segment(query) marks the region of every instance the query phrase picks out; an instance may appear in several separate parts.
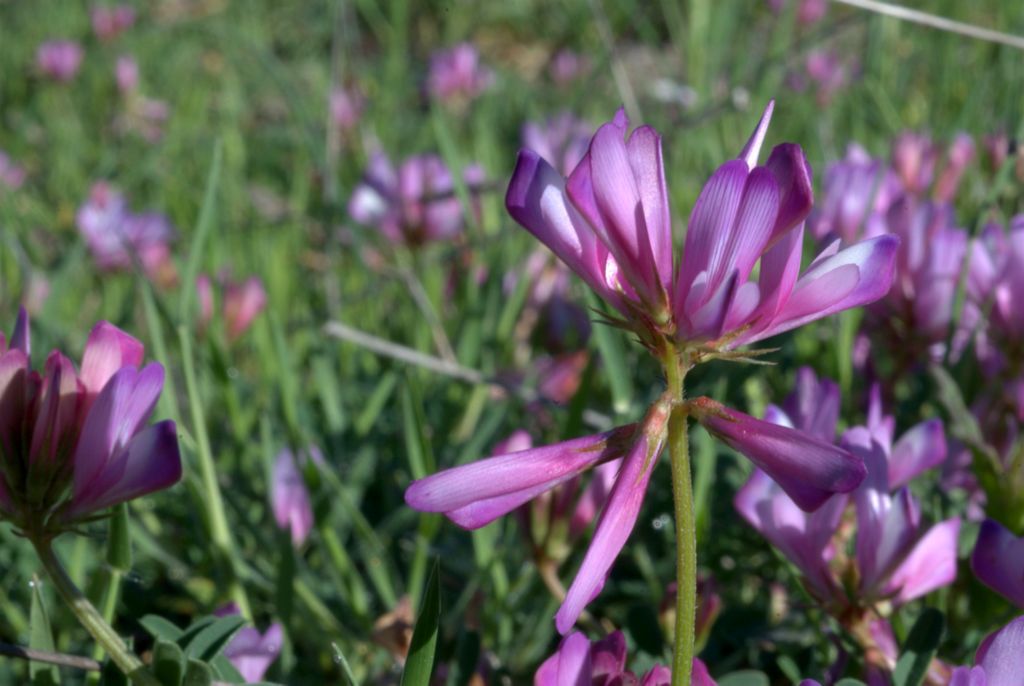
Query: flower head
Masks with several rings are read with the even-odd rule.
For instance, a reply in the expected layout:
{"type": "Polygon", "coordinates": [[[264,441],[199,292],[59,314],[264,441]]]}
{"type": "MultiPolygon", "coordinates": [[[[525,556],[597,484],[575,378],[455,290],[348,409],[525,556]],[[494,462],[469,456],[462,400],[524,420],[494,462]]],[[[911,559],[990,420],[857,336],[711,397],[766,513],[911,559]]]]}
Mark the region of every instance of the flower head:
{"type": "Polygon", "coordinates": [[[135,11],[131,6],[127,5],[106,6],[102,5],[97,5],[92,8],[90,13],[93,30],[98,38],[103,41],[110,41],[133,26],[135,19],[135,11]]]}
{"type": "Polygon", "coordinates": [[[441,101],[461,105],[473,99],[492,85],[494,78],[493,72],[481,64],[478,50],[470,43],[464,42],[445,50],[436,52],[431,58],[427,83],[427,90],[431,97],[441,101]]]}
{"type": "Polygon", "coordinates": [[[137,62],[131,55],[122,55],[117,58],[115,66],[115,77],[119,91],[124,95],[135,92],[138,86],[139,78],[139,67],[137,62]]]}
{"type": "MultiPolygon", "coordinates": [[[[271,501],[275,520],[279,528],[289,531],[294,545],[299,548],[305,541],[314,525],[314,516],[307,487],[294,454],[288,450],[282,450],[277,456],[274,463],[271,486],[271,501]]],[[[315,461],[323,461],[318,448],[312,446],[309,451],[315,461]]]]}
{"type": "Polygon", "coordinates": [[[349,88],[335,87],[329,95],[329,110],[332,122],[343,132],[353,131],[359,121],[365,106],[365,97],[355,88],[349,88]]]}
{"type": "Polygon", "coordinates": [[[24,182],[26,175],[25,168],[15,162],[4,152],[0,150],[0,185],[12,190],[19,189],[24,182]]]}
{"type": "Polygon", "coordinates": [[[88,337],[80,371],[59,351],[50,352],[42,374],[31,368],[28,317],[22,309],[9,343],[0,334],[0,493],[0,513],[18,527],[35,535],[51,535],[110,506],[174,485],[182,474],[174,421],[145,426],[163,386],[164,369],[156,362],[139,369],[144,350],[140,342],[105,321],[96,325],[88,337]]]}
{"type": "MultiPolygon", "coordinates": [[[[261,682],[270,666],[280,654],[283,641],[283,626],[275,622],[268,627],[266,631],[261,633],[257,628],[248,626],[241,628],[231,639],[222,653],[238,671],[247,683],[261,682]]],[[[240,615],[238,607],[233,603],[213,613],[217,616],[240,615]]]]}
{"type": "MultiPolygon", "coordinates": [[[[454,185],[451,174],[441,158],[435,155],[418,155],[405,160],[396,171],[384,153],[375,153],[363,178],[348,201],[348,213],[359,223],[378,226],[388,240],[415,246],[433,241],[451,239],[461,231],[463,224],[463,210],[454,192],[454,185]]],[[[483,171],[475,165],[465,169],[464,180],[471,186],[483,182],[483,171]]]]}
{"type": "Polygon", "coordinates": [[[49,78],[62,82],[70,82],[78,72],[84,57],[84,51],[77,42],[66,40],[55,40],[42,43],[38,48],[36,54],[36,63],[40,71],[49,78]]]}

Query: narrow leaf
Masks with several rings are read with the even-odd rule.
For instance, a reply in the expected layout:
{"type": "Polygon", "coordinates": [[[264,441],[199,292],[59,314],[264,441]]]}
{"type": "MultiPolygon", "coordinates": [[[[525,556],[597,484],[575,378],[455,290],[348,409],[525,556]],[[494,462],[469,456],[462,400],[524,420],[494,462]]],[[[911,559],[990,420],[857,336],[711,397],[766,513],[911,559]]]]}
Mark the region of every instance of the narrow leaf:
{"type": "Polygon", "coordinates": [[[936,653],[944,630],[944,615],[936,608],[926,608],[917,619],[908,636],[893,674],[893,686],[919,686],[923,683],[930,664],[936,653]]]}
{"type": "Polygon", "coordinates": [[[412,637],[408,657],[399,686],[429,686],[434,663],[440,616],[440,587],[438,566],[436,562],[426,583],[423,599],[412,637]]]}

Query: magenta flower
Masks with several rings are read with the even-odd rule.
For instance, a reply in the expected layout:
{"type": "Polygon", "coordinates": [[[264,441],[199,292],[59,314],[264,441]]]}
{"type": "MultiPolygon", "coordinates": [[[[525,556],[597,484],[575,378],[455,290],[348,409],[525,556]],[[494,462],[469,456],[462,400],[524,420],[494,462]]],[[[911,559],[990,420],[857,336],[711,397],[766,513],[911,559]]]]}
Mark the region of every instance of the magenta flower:
{"type": "MultiPolygon", "coordinates": [[[[454,186],[451,174],[440,157],[433,155],[421,155],[408,158],[396,171],[384,153],[376,153],[372,157],[362,182],[357,186],[348,202],[348,213],[359,223],[378,226],[388,240],[414,246],[433,241],[451,239],[460,233],[464,224],[462,207],[454,194],[454,186]]],[[[483,171],[475,165],[464,170],[464,181],[472,187],[483,182],[483,171]]]]}
{"type": "Polygon", "coordinates": [[[564,86],[587,74],[591,67],[589,58],[568,49],[561,49],[552,56],[548,69],[549,74],[553,82],[560,86],[564,86]]]}
{"type": "Polygon", "coordinates": [[[0,150],[0,184],[11,190],[16,190],[22,186],[26,177],[26,173],[24,167],[16,163],[4,152],[0,150]]]}
{"type": "Polygon", "coordinates": [[[91,20],[93,29],[97,37],[102,41],[110,41],[133,26],[135,19],[135,11],[131,6],[127,5],[106,6],[102,5],[96,5],[91,10],[91,20]]]}
{"type": "Polygon", "coordinates": [[[679,343],[723,349],[761,340],[831,314],[875,300],[888,291],[898,238],[882,236],[837,252],[835,246],[825,250],[798,279],[803,225],[812,203],[810,169],[798,145],[777,145],[764,168],[755,166],[773,108],[770,104],[740,158],[720,167],[705,186],[691,214],[678,275],[673,268],[671,227],[658,134],[649,127],[640,127],[625,141],[628,122],[622,112],[596,132],[588,153],[566,181],[532,150],[521,151],[505,201],[511,215],[546,245],[624,316],[642,336],[674,333],[679,343]],[[749,279],[760,260],[760,273],[756,282],[749,279]]]}
{"type": "Polygon", "coordinates": [[[165,215],[153,212],[136,214],[129,211],[125,197],[108,184],[101,181],[93,185],[88,201],[80,207],[76,216],[76,222],[100,270],[114,270],[130,268],[138,259],[148,276],[161,283],[172,283],[177,278],[170,254],[170,243],[174,238],[174,231],[165,215]]]}
{"type": "Polygon", "coordinates": [[[32,369],[30,360],[28,315],[22,309],[9,343],[0,334],[0,441],[3,457],[0,461],[0,513],[19,529],[49,536],[106,508],[173,485],[182,477],[175,424],[169,420],[146,426],[163,385],[164,370],[155,362],[139,370],[144,348],[140,342],[105,321],[96,325],[88,337],[80,371],[59,351],[50,352],[42,374],[32,369]]]}
{"type": "MultiPolygon", "coordinates": [[[[290,450],[283,450],[277,456],[274,463],[271,486],[271,499],[275,520],[279,528],[290,532],[293,544],[298,548],[305,542],[314,525],[314,518],[308,490],[295,456],[290,450]]],[[[310,447],[309,452],[319,454],[317,447],[310,447]]],[[[307,458],[303,454],[302,462],[307,458]]]]}
{"type": "Polygon", "coordinates": [[[118,88],[122,95],[126,95],[135,92],[138,86],[139,78],[139,66],[135,59],[129,55],[122,55],[117,58],[115,66],[115,76],[118,88]]]}
{"type": "MultiPolygon", "coordinates": [[[[284,636],[282,624],[274,622],[262,633],[254,627],[244,627],[235,634],[223,651],[223,655],[227,658],[247,683],[261,682],[270,666],[280,655],[284,636]]],[[[232,603],[213,613],[219,617],[241,614],[236,604],[232,603]]]]}
{"type": "Polygon", "coordinates": [[[1006,598],[1019,607],[1024,608],[1024,538],[1019,538],[993,519],[986,519],[981,526],[971,559],[971,569],[980,581],[1006,598]]]}
{"type": "Polygon", "coordinates": [[[329,109],[331,120],[338,129],[344,133],[352,131],[358,123],[365,107],[365,97],[355,88],[349,88],[335,87],[329,95],[329,109]]]}
{"type": "Polygon", "coordinates": [[[260,278],[253,276],[241,282],[227,281],[224,285],[224,303],[223,307],[226,331],[229,342],[236,340],[248,330],[254,320],[265,308],[267,301],[266,291],[260,278]]]}
{"type": "Polygon", "coordinates": [[[949,202],[953,200],[967,166],[973,161],[975,154],[975,144],[973,138],[965,133],[959,133],[952,142],[947,152],[946,164],[935,183],[933,195],[938,202],[949,202]]]}
{"type": "Polygon", "coordinates": [[[470,43],[463,42],[448,49],[436,52],[431,58],[427,83],[427,90],[431,97],[444,102],[462,105],[475,98],[490,87],[494,80],[493,72],[481,64],[478,50],[470,43]]]}
{"type": "Polygon", "coordinates": [[[55,40],[42,43],[38,48],[36,54],[36,64],[40,71],[49,78],[62,82],[69,82],[76,76],[85,54],[79,44],[73,41],[65,40],[55,40]]]}
{"type": "Polygon", "coordinates": [[[824,199],[815,209],[810,218],[810,232],[818,241],[839,239],[850,245],[863,236],[876,236],[886,232],[883,221],[885,214],[896,198],[901,189],[898,178],[882,161],[871,157],[866,150],[856,144],[850,144],[843,160],[830,163],[825,172],[824,187],[824,199]]]}
{"type": "MultiPolygon", "coordinates": [[[[655,665],[641,678],[626,669],[627,649],[625,638],[620,631],[615,631],[603,639],[591,643],[582,633],[575,632],[565,637],[560,644],[559,649],[540,666],[534,677],[534,686],[624,686],[631,683],[640,686],[668,686],[671,682],[671,670],[661,665],[655,665]]],[[[716,686],[702,661],[694,657],[692,681],[693,686],[716,686]]]]}
{"type": "Polygon", "coordinates": [[[804,65],[808,77],[817,87],[816,100],[819,106],[825,107],[829,104],[835,95],[847,85],[854,67],[847,63],[835,51],[821,50],[815,50],[808,53],[804,65]]]}
{"type": "Polygon", "coordinates": [[[1020,684],[1022,656],[1024,652],[1024,615],[1013,620],[1002,628],[986,637],[977,649],[974,667],[958,667],[953,671],[949,686],[1016,686],[1020,684]]]}

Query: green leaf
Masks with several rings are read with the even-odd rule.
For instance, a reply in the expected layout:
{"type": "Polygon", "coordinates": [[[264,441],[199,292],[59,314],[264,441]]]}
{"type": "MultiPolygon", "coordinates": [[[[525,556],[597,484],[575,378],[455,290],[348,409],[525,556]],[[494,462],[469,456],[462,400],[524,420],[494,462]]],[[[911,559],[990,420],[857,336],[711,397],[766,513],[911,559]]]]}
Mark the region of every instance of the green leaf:
{"type": "Polygon", "coordinates": [[[437,642],[440,616],[440,586],[438,565],[436,561],[427,580],[419,615],[412,636],[408,657],[399,686],[428,686],[433,669],[437,642]]]}
{"type": "Polygon", "coordinates": [[[178,686],[182,681],[185,670],[185,657],[183,652],[177,644],[166,640],[158,640],[154,646],[153,653],[152,667],[154,674],[163,686],[178,686]]]}
{"type": "Polygon", "coordinates": [[[150,635],[159,640],[177,642],[183,634],[182,630],[168,620],[158,615],[145,615],[138,621],[142,626],[150,635]]]}
{"type": "Polygon", "coordinates": [[[936,653],[944,631],[945,620],[943,613],[934,608],[926,608],[917,619],[908,636],[893,674],[893,686],[920,686],[923,682],[930,664],[936,653]]]}
{"type": "Polygon", "coordinates": [[[188,257],[182,277],[183,286],[180,300],[179,321],[188,325],[193,321],[192,300],[194,295],[196,278],[199,272],[200,261],[205,251],[205,244],[214,222],[215,208],[222,164],[222,144],[219,139],[214,147],[210,169],[207,180],[203,201],[192,236],[188,257]]]}
{"type": "Polygon", "coordinates": [[[235,615],[218,618],[200,631],[195,636],[185,647],[185,654],[189,657],[196,658],[206,661],[212,660],[223,648],[235,633],[245,625],[246,621],[243,617],[235,615]]]}
{"type": "MultiPolygon", "coordinates": [[[[37,576],[33,576],[31,585],[32,593],[30,613],[30,647],[39,650],[55,652],[52,629],[41,589],[41,582],[37,576]]],[[[29,664],[29,672],[33,686],[55,686],[60,683],[60,676],[57,666],[33,660],[29,664]]]]}
{"type": "Polygon", "coordinates": [[[344,681],[344,686],[359,686],[359,685],[346,658],[337,643],[332,642],[331,645],[333,659],[334,663],[340,667],[344,681]]]}
{"type": "Polygon", "coordinates": [[[182,682],[182,686],[211,686],[213,682],[214,676],[210,667],[205,663],[195,659],[189,659],[184,678],[182,682]]]}
{"type": "Polygon", "coordinates": [[[866,686],[862,681],[852,678],[844,678],[836,682],[835,686],[866,686]]]}

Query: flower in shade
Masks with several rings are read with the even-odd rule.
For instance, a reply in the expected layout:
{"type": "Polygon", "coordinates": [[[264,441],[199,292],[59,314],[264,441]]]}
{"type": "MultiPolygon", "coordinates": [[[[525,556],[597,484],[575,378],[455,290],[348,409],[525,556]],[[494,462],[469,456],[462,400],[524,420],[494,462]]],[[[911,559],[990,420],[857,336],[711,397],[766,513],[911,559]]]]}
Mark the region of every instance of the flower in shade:
{"type": "MultiPolygon", "coordinates": [[[[952,582],[956,571],[956,544],[960,522],[956,517],[924,530],[917,502],[905,485],[915,476],[944,462],[947,449],[941,422],[932,419],[915,426],[893,444],[894,418],[883,415],[876,391],[872,398],[867,426],[854,427],[846,432],[839,443],[867,465],[867,477],[850,497],[843,494],[830,497],[819,510],[809,514],[799,510],[792,496],[783,492],[781,485],[762,472],[755,472],[736,496],[735,505],[740,514],[799,568],[811,593],[832,610],[840,611],[852,604],[870,605],[885,599],[900,605],[952,582]],[[840,523],[851,500],[857,517],[855,554],[850,560],[838,559],[846,544],[840,538],[840,523]],[[855,598],[847,598],[843,590],[847,564],[855,566],[858,583],[855,598]]],[[[829,380],[817,381],[809,370],[801,370],[796,391],[786,402],[787,410],[772,406],[766,414],[774,421],[807,431],[824,441],[834,436],[839,403],[839,388],[829,380]]]]}
{"type": "Polygon", "coordinates": [[[1015,537],[1011,531],[992,519],[986,519],[981,526],[971,559],[971,568],[976,577],[983,583],[1003,596],[1019,607],[1024,609],[1024,538],[1015,537]]]}
{"type": "Polygon", "coordinates": [[[1002,628],[986,637],[977,649],[973,667],[964,666],[954,669],[948,686],[1018,686],[1021,682],[1022,653],[1024,653],[1024,615],[1013,620],[1002,628]]]}
{"type": "Polygon", "coordinates": [[[106,6],[102,5],[95,5],[90,11],[92,27],[97,37],[103,41],[110,41],[133,26],[135,19],[135,11],[131,6],[127,5],[106,6]]]}
{"type": "Polygon", "coordinates": [[[55,40],[42,43],[38,48],[36,54],[36,64],[40,71],[48,77],[61,82],[69,82],[76,76],[85,54],[79,44],[73,41],[65,40],[55,40]]]}
{"type": "MultiPolygon", "coordinates": [[[[222,299],[222,314],[226,337],[229,343],[236,341],[249,329],[256,318],[266,308],[267,296],[262,280],[258,277],[252,276],[240,281],[233,280],[225,270],[216,278],[222,299]]],[[[199,309],[198,328],[204,332],[212,321],[215,311],[214,281],[208,274],[200,274],[196,281],[196,290],[199,309]]]]}
{"type": "MultiPolygon", "coordinates": [[[[306,540],[314,525],[314,516],[309,495],[304,478],[300,470],[300,461],[304,463],[307,459],[305,453],[298,462],[291,450],[283,450],[277,456],[274,462],[271,485],[271,501],[275,520],[279,528],[289,531],[294,545],[299,548],[306,540]]],[[[315,463],[323,461],[318,448],[310,447],[308,451],[315,463]]]]}
{"type": "Polygon", "coordinates": [[[505,202],[511,215],[564,261],[619,312],[642,339],[672,333],[682,346],[724,349],[764,339],[841,310],[865,304],[882,296],[889,289],[898,238],[883,235],[841,250],[831,245],[799,276],[804,221],[812,204],[810,169],[799,146],[786,144],[775,147],[765,166],[755,166],[773,108],[771,103],[739,158],[720,167],[704,187],[691,213],[682,260],[674,270],[670,216],[661,158],[661,139],[651,127],[639,127],[626,139],[628,123],[623,111],[597,131],[583,160],[565,180],[534,151],[521,150],[505,202]],[[759,277],[750,280],[759,262],[759,277]]]}
{"type": "Polygon", "coordinates": [[[98,267],[102,270],[129,269],[137,260],[150,277],[162,284],[173,283],[176,279],[176,272],[170,256],[170,244],[175,235],[169,220],[162,214],[154,212],[138,213],[131,212],[123,195],[105,182],[98,182],[92,187],[88,200],[80,207],[76,216],[76,223],[88,246],[98,267]]]}
{"type": "Polygon", "coordinates": [[[42,373],[31,368],[28,315],[22,309],[10,340],[0,338],[0,513],[21,529],[37,535],[50,535],[109,507],[171,486],[181,478],[181,465],[174,421],[167,420],[148,427],[147,422],[162,389],[165,370],[156,362],[139,369],[144,351],[140,342],[105,321],[95,325],[87,340],[80,370],[58,350],[49,353],[42,373]]]}
{"type": "MultiPolygon", "coordinates": [[[[440,157],[433,155],[419,155],[408,158],[396,170],[384,153],[374,153],[361,183],[357,186],[348,202],[348,213],[359,223],[377,226],[388,240],[415,246],[434,241],[452,239],[460,233],[464,224],[462,207],[456,195],[451,173],[440,157]]],[[[481,167],[470,165],[463,174],[464,181],[472,188],[484,182],[481,167]]]]}
{"type": "MultiPolygon", "coordinates": [[[[284,635],[282,625],[276,622],[270,625],[264,633],[253,627],[245,626],[236,632],[223,650],[223,654],[245,680],[245,684],[261,682],[270,666],[280,656],[284,635]]],[[[241,614],[236,604],[232,603],[213,613],[220,617],[241,614]]]]}
{"type": "Polygon", "coordinates": [[[365,98],[355,87],[349,88],[335,87],[329,95],[329,109],[331,120],[339,130],[346,133],[353,130],[358,123],[365,106],[365,98]]]}
{"type": "Polygon", "coordinates": [[[19,189],[24,182],[26,175],[24,168],[20,165],[16,163],[4,152],[0,149],[0,185],[12,190],[19,189]]]}
{"type": "Polygon", "coordinates": [[[435,99],[460,106],[475,98],[490,87],[494,80],[493,72],[481,64],[479,52],[471,43],[465,42],[435,53],[431,57],[427,82],[427,92],[435,99]]]}
{"type": "MultiPolygon", "coordinates": [[[[574,632],[562,640],[557,651],[542,664],[534,676],[534,686],[623,686],[627,684],[637,684],[641,686],[668,686],[671,682],[671,669],[661,665],[655,665],[641,678],[626,669],[627,647],[625,638],[620,631],[614,631],[603,639],[591,642],[582,633],[574,632]]],[[[716,686],[701,659],[694,658],[691,684],[695,686],[716,686]]]]}

